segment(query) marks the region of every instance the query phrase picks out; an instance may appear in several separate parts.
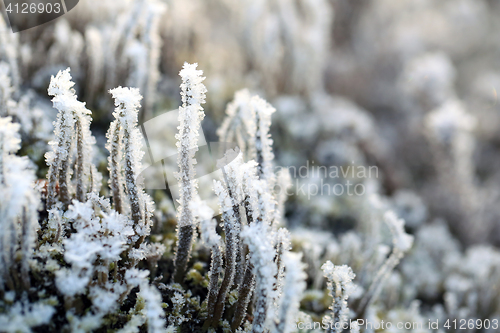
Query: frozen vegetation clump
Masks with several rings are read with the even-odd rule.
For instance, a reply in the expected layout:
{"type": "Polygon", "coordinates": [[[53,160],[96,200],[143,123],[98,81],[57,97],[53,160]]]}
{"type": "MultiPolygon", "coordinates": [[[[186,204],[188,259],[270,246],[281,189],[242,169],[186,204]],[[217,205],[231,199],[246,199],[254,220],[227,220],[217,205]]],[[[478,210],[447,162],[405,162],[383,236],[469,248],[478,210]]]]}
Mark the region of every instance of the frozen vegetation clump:
{"type": "Polygon", "coordinates": [[[499,24],[500,2],[487,0],[400,1],[392,0],[125,0],[80,1],[74,9],[52,22],[15,34],[9,32],[8,22],[0,15],[0,332],[145,332],[274,333],[497,332],[500,318],[500,206],[500,117],[499,24]],[[381,322],[394,324],[380,328],[381,322]]]}
{"type": "Polygon", "coordinates": [[[223,226],[223,238],[218,234],[212,209],[198,197],[195,171],[198,131],[204,114],[200,104],[204,102],[206,89],[202,83],[202,72],[187,62],[180,73],[182,104],[179,111],[178,156],[178,180],[182,185],[178,211],[177,244],[172,254],[172,242],[162,242],[163,237],[173,237],[172,229],[156,235],[150,231],[155,221],[153,201],[144,189],[141,177],[142,135],[137,122],[142,97],[137,89],[120,87],[110,90],[116,107],[107,135],[109,191],[100,191],[101,175],[92,161],[95,140],[90,132],[91,112],[76,97],[69,68],[52,77],[48,90],[58,114],[54,126],[55,140],[51,142],[52,150],[45,155],[48,166],[47,181],[37,181],[29,158],[14,155],[20,147],[19,126],[9,118],[0,118],[2,208],[2,274],[1,279],[2,313],[0,319],[10,331],[46,330],[79,332],[108,330],[130,332],[145,329],[149,332],[212,330],[236,330],[290,332],[300,307],[300,300],[306,286],[304,268],[299,256],[290,252],[289,234],[282,226],[271,185],[272,159],[268,112],[270,106],[254,96],[250,105],[258,134],[249,131],[256,160],[244,161],[240,149],[229,150],[220,162],[223,178],[214,181],[214,192],[219,199],[220,219],[223,226]],[[191,253],[194,243],[199,243],[211,253],[206,270],[198,252],[196,263],[191,253]]]}

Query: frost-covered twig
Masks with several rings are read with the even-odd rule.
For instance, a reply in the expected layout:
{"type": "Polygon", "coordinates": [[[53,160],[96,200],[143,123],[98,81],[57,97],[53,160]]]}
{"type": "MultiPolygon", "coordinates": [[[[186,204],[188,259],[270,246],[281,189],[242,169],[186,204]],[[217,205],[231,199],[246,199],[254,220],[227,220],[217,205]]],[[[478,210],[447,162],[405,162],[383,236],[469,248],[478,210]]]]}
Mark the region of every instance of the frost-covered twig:
{"type": "Polygon", "coordinates": [[[205,103],[205,97],[206,89],[202,82],[204,78],[201,70],[196,70],[197,64],[191,64],[185,63],[183,68],[179,74],[182,79],[181,89],[182,105],[179,109],[179,118],[180,122],[179,131],[176,135],[178,151],[178,158],[179,172],[175,173],[179,183],[180,201],[178,212],[177,247],[175,257],[175,266],[174,281],[179,283],[183,282],[184,277],[191,250],[191,245],[194,232],[193,225],[193,217],[188,205],[197,194],[197,181],[195,178],[195,170],[194,166],[196,163],[195,154],[198,149],[197,143],[201,121],[204,116],[203,109],[200,104],[205,103]]]}

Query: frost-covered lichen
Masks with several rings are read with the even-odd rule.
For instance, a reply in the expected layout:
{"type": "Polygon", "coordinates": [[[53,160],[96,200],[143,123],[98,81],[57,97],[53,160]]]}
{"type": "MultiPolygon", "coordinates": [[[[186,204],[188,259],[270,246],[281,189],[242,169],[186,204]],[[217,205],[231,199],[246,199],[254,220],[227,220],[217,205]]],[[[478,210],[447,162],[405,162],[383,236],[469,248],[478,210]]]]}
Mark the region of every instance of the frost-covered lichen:
{"type": "Polygon", "coordinates": [[[47,204],[49,208],[54,208],[58,199],[65,207],[69,204],[74,192],[77,199],[81,201],[85,200],[86,193],[93,191],[94,179],[99,179],[100,176],[92,162],[93,153],[92,149],[95,139],[90,132],[91,112],[85,107],[85,103],[78,101],[73,87],[75,83],[71,81],[70,69],[68,68],[51,78],[51,82],[48,89],[48,94],[55,97],[51,100],[55,109],[59,110],[54,130],[55,140],[51,142],[52,151],[46,154],[46,161],[49,166],[47,194],[47,204]],[[76,164],[73,169],[71,164],[75,147],[76,145],[76,164]],[[73,178],[76,183],[76,189],[70,184],[73,178]]]}

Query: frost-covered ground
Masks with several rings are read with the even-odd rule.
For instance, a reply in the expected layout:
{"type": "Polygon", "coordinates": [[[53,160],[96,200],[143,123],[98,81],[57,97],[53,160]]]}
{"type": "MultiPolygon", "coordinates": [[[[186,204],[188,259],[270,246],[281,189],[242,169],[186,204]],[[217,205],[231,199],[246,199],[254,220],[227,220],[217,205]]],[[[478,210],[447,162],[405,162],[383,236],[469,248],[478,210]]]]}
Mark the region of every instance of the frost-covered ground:
{"type": "Polygon", "coordinates": [[[493,0],[135,0],[81,0],[73,10],[48,24],[13,34],[4,16],[0,17],[0,332],[283,332],[497,332],[500,318],[500,105],[497,94],[500,89],[500,2],[493,0]]]}

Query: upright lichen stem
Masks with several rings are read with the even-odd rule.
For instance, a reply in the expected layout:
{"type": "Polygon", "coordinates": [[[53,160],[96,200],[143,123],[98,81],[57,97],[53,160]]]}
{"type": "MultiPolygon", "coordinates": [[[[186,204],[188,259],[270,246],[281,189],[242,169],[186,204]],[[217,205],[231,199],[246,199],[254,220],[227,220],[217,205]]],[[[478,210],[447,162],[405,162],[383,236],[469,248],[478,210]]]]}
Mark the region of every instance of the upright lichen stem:
{"type": "Polygon", "coordinates": [[[49,95],[54,96],[52,100],[54,107],[59,111],[55,125],[55,140],[51,142],[52,150],[46,154],[46,159],[49,166],[47,192],[47,206],[49,210],[55,207],[58,198],[64,208],[68,207],[74,195],[78,201],[85,201],[86,192],[93,187],[89,180],[92,167],[92,150],[91,145],[96,142],[90,131],[91,111],[86,108],[85,103],[78,101],[73,87],[75,83],[71,81],[69,68],[58,73],[56,77],[52,77],[48,91],[49,95]],[[76,143],[76,162],[73,175],[72,171],[74,156],[73,149],[76,143]],[[71,187],[72,181],[76,182],[76,194],[71,187]]]}
{"type": "Polygon", "coordinates": [[[126,192],[128,208],[127,212],[134,223],[135,234],[137,237],[132,247],[139,248],[149,231],[150,223],[148,216],[151,212],[147,211],[146,207],[151,200],[139,184],[138,179],[142,167],[141,160],[143,155],[142,146],[142,135],[138,127],[138,114],[142,98],[138,89],[118,87],[109,91],[115,100],[115,111],[113,114],[116,118],[108,133],[108,142],[107,147],[110,152],[110,168],[111,178],[110,182],[113,190],[113,196],[116,196],[115,207],[118,202],[119,210],[124,210],[124,199],[122,196],[122,191],[126,192]],[[123,160],[120,159],[120,153],[123,149],[123,160]],[[124,181],[122,181],[121,170],[125,175],[124,181]],[[126,191],[122,188],[124,183],[126,191]]]}
{"type": "Polygon", "coordinates": [[[117,122],[113,122],[110,127],[108,134],[108,140],[110,148],[110,155],[108,159],[109,166],[110,178],[109,182],[112,193],[113,202],[114,208],[118,213],[123,213],[122,201],[123,195],[123,189],[121,181],[122,176],[121,175],[120,160],[121,162],[121,149],[122,133],[120,124],[117,122]]]}

